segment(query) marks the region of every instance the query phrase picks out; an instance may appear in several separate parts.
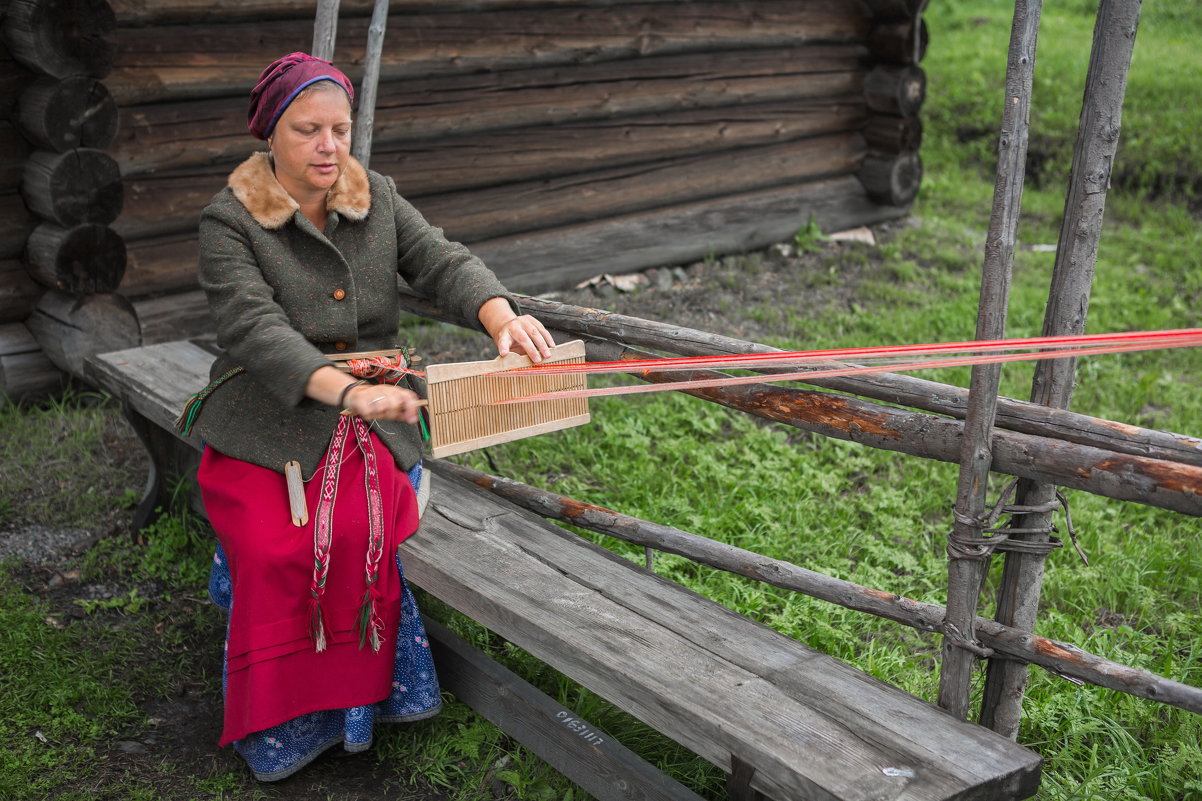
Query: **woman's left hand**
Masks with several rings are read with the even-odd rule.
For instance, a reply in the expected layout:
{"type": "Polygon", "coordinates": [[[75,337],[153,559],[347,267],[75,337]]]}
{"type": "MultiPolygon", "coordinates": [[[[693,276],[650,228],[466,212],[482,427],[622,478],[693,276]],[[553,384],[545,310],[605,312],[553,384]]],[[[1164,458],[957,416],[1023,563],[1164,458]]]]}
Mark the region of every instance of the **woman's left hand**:
{"type": "Polygon", "coordinates": [[[504,325],[499,332],[493,335],[499,356],[506,356],[512,349],[523,353],[537,364],[549,355],[551,349],[554,345],[551,335],[537,319],[529,315],[522,315],[515,318],[504,325]]]}
{"type": "Polygon", "coordinates": [[[514,315],[509,303],[502,298],[493,298],[480,308],[479,318],[493,339],[500,356],[506,356],[512,351],[522,352],[533,362],[538,363],[548,356],[554,344],[553,338],[540,321],[529,315],[514,315]]]}

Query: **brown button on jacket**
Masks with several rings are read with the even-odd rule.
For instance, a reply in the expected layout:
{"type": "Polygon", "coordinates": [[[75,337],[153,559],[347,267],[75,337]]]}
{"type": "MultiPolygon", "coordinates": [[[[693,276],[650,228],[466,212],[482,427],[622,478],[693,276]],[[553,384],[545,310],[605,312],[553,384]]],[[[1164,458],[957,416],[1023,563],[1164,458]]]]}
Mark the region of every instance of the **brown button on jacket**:
{"type": "MultiPolygon", "coordinates": [[[[397,193],[393,179],[365,170],[354,158],[327,195],[328,220],[325,232],[317,230],[275,178],[268,154],[257,153],[233,171],[226,186],[204,210],[199,227],[200,279],[217,326],[219,346],[225,350],[211,368],[214,379],[237,365],[246,370],[225,382],[205,400],[194,430],[209,444],[230,456],[281,472],[286,461],[298,459],[306,477],[313,474],[328,445],[339,410],[304,397],[304,390],[312,371],[331,362],[324,356],[338,348],[362,351],[395,348],[400,313],[397,289],[398,274],[417,292],[432,299],[476,329],[482,329],[476,314],[483,303],[498,295],[516,303],[492,273],[461,244],[450,242],[397,193]]],[[[405,470],[421,459],[420,440],[415,426],[382,420],[374,429],[405,470]]]]}

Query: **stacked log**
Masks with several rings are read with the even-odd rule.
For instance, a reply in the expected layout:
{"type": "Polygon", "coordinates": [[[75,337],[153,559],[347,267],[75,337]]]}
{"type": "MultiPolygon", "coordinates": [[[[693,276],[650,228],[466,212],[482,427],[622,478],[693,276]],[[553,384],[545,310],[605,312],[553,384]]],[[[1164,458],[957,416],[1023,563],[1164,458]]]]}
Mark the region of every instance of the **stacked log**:
{"type": "Polygon", "coordinates": [[[863,161],[858,177],[872,199],[880,203],[905,206],[914,199],[921,181],[922,169],[919,153],[923,125],[918,114],[925,97],[925,76],[918,64],[924,55],[928,40],[927,28],[921,16],[927,0],[866,0],[873,13],[873,26],[868,42],[877,63],[865,81],[864,98],[869,115],[863,132],[870,149],[863,161]]]}
{"type": "MultiPolygon", "coordinates": [[[[909,42],[906,19],[837,0],[720,2],[669,0],[393,0],[390,7],[373,132],[372,168],[394,177],[402,194],[450,236],[480,253],[509,286],[528,292],[559,288],[601,272],[625,272],[787,240],[812,215],[827,229],[873,223],[903,214],[915,187],[899,190],[897,200],[874,201],[859,180],[869,153],[897,156],[916,151],[922,71],[889,69],[909,42]],[[900,98],[909,105],[886,116],[868,105],[868,95],[900,98]]],[[[126,270],[120,290],[149,315],[142,323],[145,342],[200,333],[208,318],[196,311],[196,225],[201,211],[235,166],[260,147],[245,131],[247,90],[270,58],[311,47],[314,0],[160,0],[111,0],[117,21],[113,69],[104,84],[122,110],[117,137],[107,152],[119,163],[124,185],[124,210],[111,226],[125,245],[126,270]],[[173,302],[194,325],[162,325],[173,302]]],[[[372,2],[343,0],[334,61],[358,82],[372,2]]],[[[894,170],[893,182],[916,181],[919,173],[894,170]]]]}
{"type": "MultiPolygon", "coordinates": [[[[31,312],[43,290],[27,273],[21,259],[26,242],[36,223],[19,193],[24,164],[33,147],[15,124],[16,101],[22,87],[33,79],[32,75],[13,58],[7,45],[0,36],[0,149],[6,156],[0,160],[0,404],[11,398],[34,397],[57,386],[61,376],[46,358],[24,322],[31,312]]],[[[9,3],[0,1],[0,26],[7,17],[9,3]]]]}
{"type": "Polygon", "coordinates": [[[11,399],[32,399],[52,394],[60,388],[64,374],[51,363],[27,326],[22,322],[0,324],[0,386],[5,390],[0,395],[0,405],[11,399]]]}
{"type": "Polygon", "coordinates": [[[21,158],[0,173],[0,321],[7,323],[0,332],[0,391],[10,396],[34,396],[58,388],[63,372],[82,376],[82,361],[90,354],[139,344],[140,336],[129,303],[116,293],[125,272],[125,244],[110,224],[121,214],[124,189],[117,160],[103,151],[117,136],[118,106],[101,79],[112,69],[115,16],[104,0],[10,0],[3,17],[4,58],[13,65],[3,73],[17,76],[10,87],[16,103],[2,107],[0,142],[21,158]]]}

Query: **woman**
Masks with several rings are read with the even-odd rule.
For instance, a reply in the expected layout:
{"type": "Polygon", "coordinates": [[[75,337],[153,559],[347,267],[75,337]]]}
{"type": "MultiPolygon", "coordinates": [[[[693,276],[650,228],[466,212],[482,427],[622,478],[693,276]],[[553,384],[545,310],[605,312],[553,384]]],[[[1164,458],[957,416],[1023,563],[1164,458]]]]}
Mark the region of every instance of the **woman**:
{"type": "Polygon", "coordinates": [[[251,94],[247,127],[269,147],[240,165],[204,212],[200,224],[200,274],[224,352],[216,361],[194,428],[207,443],[198,476],[206,509],[220,542],[210,588],[215,600],[230,610],[226,649],[223,745],[232,742],[260,781],[288,777],[334,743],[356,752],[370,746],[373,721],[417,720],[437,713],[441,699],[420,618],[395,557],[396,546],[417,528],[415,489],[421,482],[417,395],[403,387],[357,381],[334,367],[326,354],[394,348],[399,319],[397,276],[492,337],[501,356],[515,349],[540,362],[554,343],[542,324],[518,312],[516,303],[491,272],[462,246],[448,241],[399,196],[392,179],[367,171],[350,154],[352,85],[331,63],[296,52],[269,65],[251,94]],[[295,462],[305,500],[300,509],[290,506],[285,467],[295,462]]]}

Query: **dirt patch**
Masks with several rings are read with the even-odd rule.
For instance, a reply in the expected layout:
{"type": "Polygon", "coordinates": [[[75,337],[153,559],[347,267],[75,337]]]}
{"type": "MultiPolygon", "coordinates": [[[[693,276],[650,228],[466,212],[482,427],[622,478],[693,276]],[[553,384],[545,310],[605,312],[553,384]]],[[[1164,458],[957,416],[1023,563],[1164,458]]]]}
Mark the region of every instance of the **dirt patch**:
{"type": "MultiPolygon", "coordinates": [[[[863,280],[894,280],[882,268],[878,248],[863,242],[815,242],[807,250],[785,242],[757,252],[620,276],[598,276],[574,288],[541,295],[568,304],[611,311],[621,314],[717,333],[754,342],[769,342],[781,339],[806,339],[808,322],[818,311],[841,310],[858,314],[863,280]]],[[[428,362],[486,359],[496,355],[485,336],[464,336],[462,331],[444,323],[432,331],[430,326],[415,333],[413,343],[428,362]]],[[[871,230],[877,243],[887,242],[900,228],[918,224],[914,218],[876,226],[871,230]]]]}

